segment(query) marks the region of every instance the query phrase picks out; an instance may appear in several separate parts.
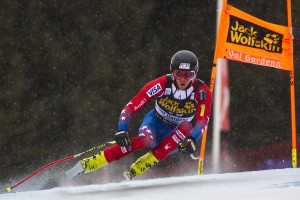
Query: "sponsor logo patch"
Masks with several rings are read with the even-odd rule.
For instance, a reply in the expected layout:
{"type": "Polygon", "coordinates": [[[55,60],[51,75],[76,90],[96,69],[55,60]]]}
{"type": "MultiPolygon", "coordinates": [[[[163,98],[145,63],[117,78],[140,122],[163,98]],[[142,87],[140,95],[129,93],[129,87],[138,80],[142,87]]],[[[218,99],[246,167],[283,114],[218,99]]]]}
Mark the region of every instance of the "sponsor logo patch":
{"type": "Polygon", "coordinates": [[[166,88],[165,91],[165,95],[170,95],[171,93],[171,88],[166,88]]]}
{"type": "Polygon", "coordinates": [[[162,88],[160,84],[159,83],[157,84],[152,87],[146,92],[148,96],[148,97],[152,97],[153,96],[162,90],[162,88]]]}
{"type": "Polygon", "coordinates": [[[169,143],[168,143],[164,146],[165,150],[167,150],[171,148],[171,144],[169,143]]]}
{"type": "Polygon", "coordinates": [[[165,109],[167,111],[177,114],[190,114],[195,112],[196,111],[196,107],[195,103],[191,100],[192,101],[186,101],[185,104],[182,105],[178,102],[180,101],[170,99],[167,95],[166,97],[162,98],[158,101],[158,105],[159,104],[161,108],[165,109]]]}
{"type": "Polygon", "coordinates": [[[146,99],[143,98],[137,106],[134,106],[134,110],[138,110],[139,109],[146,103],[146,99]]]}
{"type": "Polygon", "coordinates": [[[202,88],[199,92],[200,100],[203,101],[207,99],[207,94],[205,90],[203,89],[202,88]]]}
{"type": "Polygon", "coordinates": [[[175,131],[180,138],[183,139],[185,138],[185,136],[181,131],[177,129],[176,131],[175,131]]]}
{"type": "Polygon", "coordinates": [[[126,147],[120,147],[122,152],[122,153],[126,153],[127,151],[126,147]]]}
{"type": "Polygon", "coordinates": [[[174,135],[172,137],[175,142],[178,143],[181,141],[174,135]]]}
{"type": "Polygon", "coordinates": [[[205,112],[205,104],[201,104],[201,109],[200,116],[203,117],[205,112]]]}
{"type": "Polygon", "coordinates": [[[190,63],[182,63],[179,65],[179,69],[190,69],[190,63]]]}

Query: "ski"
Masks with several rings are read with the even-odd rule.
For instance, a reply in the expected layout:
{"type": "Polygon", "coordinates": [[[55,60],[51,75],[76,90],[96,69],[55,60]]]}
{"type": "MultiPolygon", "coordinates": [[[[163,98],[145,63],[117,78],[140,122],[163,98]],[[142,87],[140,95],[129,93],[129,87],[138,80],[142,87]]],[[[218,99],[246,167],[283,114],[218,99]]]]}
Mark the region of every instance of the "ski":
{"type": "Polygon", "coordinates": [[[84,172],[84,168],[81,163],[80,160],[74,167],[69,170],[65,172],[65,174],[68,180],[70,180],[77,175],[83,172],[84,172]]]}

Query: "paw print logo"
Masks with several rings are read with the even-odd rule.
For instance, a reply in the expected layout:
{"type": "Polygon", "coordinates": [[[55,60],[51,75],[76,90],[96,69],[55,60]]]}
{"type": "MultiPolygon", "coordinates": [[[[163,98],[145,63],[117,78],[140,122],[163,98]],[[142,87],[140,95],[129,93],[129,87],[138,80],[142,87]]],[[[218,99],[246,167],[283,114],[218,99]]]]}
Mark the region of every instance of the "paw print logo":
{"type": "Polygon", "coordinates": [[[191,102],[186,102],[184,108],[189,109],[191,109],[195,107],[195,105],[191,102]]]}
{"type": "Polygon", "coordinates": [[[277,44],[278,43],[280,39],[278,35],[279,34],[266,34],[266,38],[265,36],[264,39],[267,43],[272,44],[277,44]]]}

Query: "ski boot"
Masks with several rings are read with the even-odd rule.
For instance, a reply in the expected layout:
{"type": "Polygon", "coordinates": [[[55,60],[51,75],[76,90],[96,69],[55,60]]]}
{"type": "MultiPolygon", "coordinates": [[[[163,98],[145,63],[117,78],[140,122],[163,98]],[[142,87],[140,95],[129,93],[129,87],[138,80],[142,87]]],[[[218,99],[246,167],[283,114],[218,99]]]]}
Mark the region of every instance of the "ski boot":
{"type": "Polygon", "coordinates": [[[153,166],[157,164],[159,162],[156,157],[155,157],[151,151],[150,151],[143,156],[137,159],[137,161],[131,165],[130,169],[125,171],[123,174],[126,180],[131,180],[133,177],[144,174],[145,172],[153,166]]]}
{"type": "Polygon", "coordinates": [[[85,158],[80,161],[84,169],[84,173],[89,173],[87,172],[95,171],[104,166],[108,164],[108,163],[104,155],[104,153],[102,150],[100,153],[88,158],[85,158]]]}
{"type": "Polygon", "coordinates": [[[87,173],[93,171],[95,171],[104,166],[108,164],[108,163],[104,155],[104,152],[102,151],[98,153],[100,154],[93,155],[92,157],[82,159],[82,160],[77,163],[74,167],[67,171],[65,173],[68,179],[69,180],[73,178],[75,176],[81,173],[87,173]]]}

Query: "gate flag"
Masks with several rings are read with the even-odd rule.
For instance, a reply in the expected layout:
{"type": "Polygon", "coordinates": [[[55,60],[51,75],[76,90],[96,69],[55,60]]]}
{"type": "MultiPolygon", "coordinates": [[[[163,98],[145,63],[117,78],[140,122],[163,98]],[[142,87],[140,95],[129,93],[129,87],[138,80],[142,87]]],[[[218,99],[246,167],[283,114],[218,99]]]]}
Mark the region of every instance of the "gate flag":
{"type": "Polygon", "coordinates": [[[215,52],[214,63],[216,63],[216,58],[224,58],[232,60],[270,67],[291,71],[293,70],[293,37],[291,34],[291,27],[287,27],[267,22],[250,15],[227,4],[225,9],[221,12],[220,20],[217,43],[215,52]]]}
{"type": "MultiPolygon", "coordinates": [[[[276,68],[282,70],[287,70],[290,74],[290,100],[291,121],[292,143],[292,166],[297,168],[296,126],[295,98],[294,77],[293,48],[292,21],[291,10],[291,0],[287,0],[287,12],[288,26],[284,26],[271,23],[262,20],[248,14],[226,3],[226,0],[224,0],[219,24],[217,41],[214,58],[214,64],[216,65],[218,59],[223,58],[263,66],[276,68]]],[[[212,79],[214,80],[215,69],[213,70],[212,79]]]]}
{"type": "MultiPolygon", "coordinates": [[[[296,123],[294,77],[293,48],[292,21],[292,15],[291,0],[287,0],[287,11],[288,27],[267,22],[248,14],[232,6],[227,4],[227,0],[223,0],[223,4],[219,22],[216,46],[215,51],[210,83],[210,90],[213,92],[217,69],[216,65],[218,60],[218,74],[226,65],[220,65],[220,61],[226,59],[279,69],[288,71],[290,74],[291,128],[292,138],[292,167],[297,167],[296,123]]],[[[228,112],[222,112],[222,130],[225,131],[230,129],[228,118],[226,117],[228,112]]],[[[207,128],[203,134],[201,146],[200,157],[204,158],[207,130],[207,128]]],[[[225,111],[229,111],[227,101],[230,93],[223,92],[223,107],[225,111]]],[[[198,174],[202,174],[203,170],[204,160],[199,158],[198,169],[198,174]]],[[[213,140],[218,141],[218,138],[213,140]]],[[[219,147],[220,145],[214,145],[219,147]]]]}

